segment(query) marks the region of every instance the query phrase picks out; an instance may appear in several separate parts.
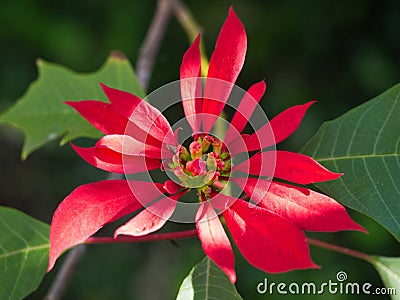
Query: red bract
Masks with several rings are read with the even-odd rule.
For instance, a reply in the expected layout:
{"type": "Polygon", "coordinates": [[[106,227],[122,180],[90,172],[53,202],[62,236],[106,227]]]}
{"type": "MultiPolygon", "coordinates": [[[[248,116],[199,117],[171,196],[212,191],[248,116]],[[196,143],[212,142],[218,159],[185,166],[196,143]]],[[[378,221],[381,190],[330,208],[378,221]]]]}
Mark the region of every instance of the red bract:
{"type": "Polygon", "coordinates": [[[272,175],[277,178],[297,184],[307,184],[337,179],[341,176],[326,169],[310,157],[292,152],[277,150],[271,147],[289,137],[298,127],[306,112],[313,102],[291,107],[266,123],[249,136],[242,133],[265,91],[265,82],[255,83],[243,97],[231,122],[222,139],[210,134],[227,102],[244,62],[247,42],[244,26],[231,8],[223,26],[211,59],[204,90],[202,86],[199,36],[185,53],[180,70],[181,77],[180,88],[184,113],[193,133],[193,140],[188,148],[179,144],[177,136],[164,116],[154,107],[134,95],[103,85],[101,86],[111,103],[95,101],[67,102],[93,125],[105,134],[92,148],[73,147],[82,158],[94,166],[106,171],[127,174],[146,172],[157,169],[169,172],[170,178],[161,183],[125,180],[110,180],[84,185],[76,189],[62,202],[54,213],[50,233],[50,258],[48,270],[52,269],[56,260],[64,250],[83,242],[107,223],[146,207],[124,225],[115,231],[115,235],[143,236],[160,229],[173,214],[181,196],[192,189],[197,191],[199,206],[194,222],[204,251],[227,275],[231,281],[235,283],[234,256],[230,241],[218,216],[224,218],[228,229],[237,247],[250,264],[267,272],[284,272],[295,269],[314,268],[318,266],[312,262],[304,230],[315,231],[365,230],[350,218],[344,207],[331,198],[303,187],[272,181],[272,175]],[[228,182],[238,186],[248,196],[240,198],[225,192],[228,182]],[[246,152],[250,157],[236,163],[235,159],[246,152]]]}

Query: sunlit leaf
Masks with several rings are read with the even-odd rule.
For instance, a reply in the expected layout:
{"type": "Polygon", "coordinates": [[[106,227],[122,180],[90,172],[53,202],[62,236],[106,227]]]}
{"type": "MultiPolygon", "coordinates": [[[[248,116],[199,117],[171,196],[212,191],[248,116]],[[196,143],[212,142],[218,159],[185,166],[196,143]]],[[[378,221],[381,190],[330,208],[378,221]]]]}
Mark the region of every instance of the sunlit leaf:
{"type": "Polygon", "coordinates": [[[396,257],[391,257],[373,256],[370,261],[374,266],[378,272],[385,286],[385,294],[390,295],[392,300],[400,300],[400,258],[396,257]]]}
{"type": "Polygon", "coordinates": [[[40,60],[36,61],[39,75],[37,80],[31,84],[26,93],[19,99],[17,103],[0,117],[0,123],[8,123],[24,131],[25,135],[25,141],[22,152],[22,158],[25,159],[32,152],[52,140],[62,137],[61,145],[78,137],[84,137],[97,138],[102,134],[80,116],[76,111],[64,103],[64,101],[89,100],[107,100],[99,84],[101,82],[109,86],[121,89],[135,94],[140,97],[144,96],[143,91],[129,62],[121,53],[112,53],[102,67],[96,72],[87,74],[77,73],[65,67],[40,60]]]}
{"type": "Polygon", "coordinates": [[[48,262],[49,242],[49,226],[24,214],[17,210],[5,207],[0,207],[0,299],[10,300],[15,299],[22,299],[37,288],[45,274],[48,262]]]}
{"type": "Polygon", "coordinates": [[[384,226],[400,241],[400,107],[400,85],[396,85],[379,96],[351,110],[335,120],[324,123],[316,134],[305,146],[302,151],[311,156],[331,170],[345,174],[340,179],[317,184],[320,189],[336,199],[343,204],[369,216],[384,226]]]}
{"type": "Polygon", "coordinates": [[[201,262],[195,265],[189,274],[184,280],[180,288],[177,298],[177,300],[200,300],[223,299],[238,300],[242,299],[238,293],[234,285],[232,285],[225,273],[218,267],[206,256],[201,262]]]}

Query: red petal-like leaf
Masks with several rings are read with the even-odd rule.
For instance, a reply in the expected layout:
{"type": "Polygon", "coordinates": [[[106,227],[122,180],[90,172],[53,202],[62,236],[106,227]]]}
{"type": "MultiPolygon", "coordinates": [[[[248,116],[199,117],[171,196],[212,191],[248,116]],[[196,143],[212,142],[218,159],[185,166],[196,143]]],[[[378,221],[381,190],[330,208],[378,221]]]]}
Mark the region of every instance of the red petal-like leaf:
{"type": "Polygon", "coordinates": [[[306,237],[300,228],[295,224],[272,213],[265,209],[258,207],[250,207],[248,203],[238,199],[234,204],[223,213],[226,223],[237,246],[242,254],[250,264],[262,270],[270,273],[285,272],[296,269],[316,268],[318,266],[313,263],[310,257],[309,250],[306,237]]]}
{"type": "Polygon", "coordinates": [[[112,221],[120,211],[125,210],[126,214],[134,211],[138,209],[142,206],[133,195],[126,181],[124,180],[108,180],[84,185],[77,188],[61,202],[54,214],[50,228],[50,249],[48,271],[52,269],[57,258],[67,249],[85,241],[89,237],[100,229],[104,225],[112,221]]]}
{"type": "Polygon", "coordinates": [[[244,63],[247,46],[247,39],[244,27],[232,8],[230,8],[228,16],[219,34],[215,49],[211,57],[207,78],[212,80],[207,79],[206,83],[202,108],[202,113],[210,116],[203,116],[203,128],[206,133],[210,132],[216,120],[221,113],[236,80],[244,63]],[[212,79],[220,79],[221,81],[212,79]]]}
{"type": "Polygon", "coordinates": [[[154,146],[145,144],[127,135],[107,135],[98,140],[96,144],[96,148],[106,148],[112,150],[121,154],[133,156],[145,156],[150,158],[161,159],[161,148],[154,146]]]}
{"type": "MultiPolygon", "coordinates": [[[[230,134],[229,138],[230,142],[225,145],[227,145],[227,149],[232,157],[234,157],[238,154],[244,152],[248,152],[247,146],[245,142],[246,142],[246,139],[250,136],[247,134],[239,134],[235,131],[237,130],[232,130],[233,134],[230,134]]],[[[229,124],[228,126],[228,131],[231,126],[229,124]]],[[[224,143],[226,142],[224,139],[224,143]]]]}
{"type": "Polygon", "coordinates": [[[231,180],[239,186],[247,195],[252,201],[251,204],[256,205],[265,197],[268,192],[272,180],[262,178],[244,177],[231,177],[231,180]]]}
{"type": "Polygon", "coordinates": [[[264,81],[262,81],[253,85],[252,85],[242,99],[239,105],[227,130],[226,137],[225,135],[224,143],[229,144],[233,137],[235,137],[234,128],[237,132],[241,133],[247,124],[254,110],[258,103],[261,99],[264,94],[266,89],[266,85],[264,81]]]}
{"type": "Polygon", "coordinates": [[[201,242],[203,250],[208,257],[225,272],[233,285],[236,280],[236,275],[234,269],[234,256],[230,242],[220,221],[215,211],[210,204],[206,202],[202,202],[200,207],[196,216],[196,226],[199,238],[201,242]]]}
{"type": "Polygon", "coordinates": [[[291,220],[305,230],[314,231],[334,232],[344,230],[356,230],[365,231],[362,227],[353,221],[347,213],[345,208],[335,200],[323,194],[305,188],[293,186],[282,183],[266,181],[253,178],[249,178],[244,188],[245,193],[260,206],[277,214],[284,218],[291,220]]]}
{"type": "Polygon", "coordinates": [[[137,156],[123,155],[110,149],[104,148],[98,148],[94,147],[88,148],[79,147],[71,144],[74,149],[85,161],[94,166],[98,168],[106,171],[111,172],[122,174],[130,174],[148,171],[160,168],[161,163],[159,160],[143,157],[145,156],[137,156]]]}
{"type": "Polygon", "coordinates": [[[277,144],[289,137],[299,126],[306,112],[311,105],[317,101],[312,101],[303,105],[299,105],[293,106],[287,109],[275,117],[268,123],[263,126],[254,133],[246,140],[246,144],[249,151],[253,151],[269,147],[273,145],[269,139],[265,139],[265,136],[270,135],[272,130],[275,140],[275,144],[277,144]]]}
{"type": "MultiPolygon", "coordinates": [[[[134,196],[142,205],[144,207],[149,203],[150,203],[156,199],[163,197],[165,192],[161,183],[153,182],[138,181],[134,180],[127,180],[128,184],[134,196]]],[[[109,222],[112,222],[132,212],[125,209],[123,209],[109,222]]],[[[126,209],[130,209],[129,207],[126,209]]]]}
{"type": "Polygon", "coordinates": [[[172,137],[173,137],[172,130],[168,122],[158,109],[157,109],[140,98],[130,93],[109,87],[101,84],[102,89],[112,104],[116,111],[131,121],[129,125],[133,128],[127,128],[128,132],[127,134],[134,136],[130,133],[135,131],[138,128],[145,133],[150,135],[161,142],[165,139],[167,143],[174,144],[172,137]]]}
{"type": "Polygon", "coordinates": [[[274,176],[278,178],[300,184],[308,184],[336,179],[342,176],[344,174],[335,173],[330,171],[321,165],[310,157],[302,154],[285,151],[276,151],[276,163],[275,172],[274,176]]]}
{"type": "Polygon", "coordinates": [[[180,85],[183,109],[184,109],[185,115],[194,133],[198,132],[200,129],[200,119],[195,116],[201,112],[202,90],[201,73],[201,69],[200,40],[200,33],[186,52],[183,58],[180,70],[180,85]]]}
{"type": "Polygon", "coordinates": [[[168,220],[172,215],[176,207],[177,202],[171,198],[163,198],[154,203],[134,217],[125,224],[116,230],[114,236],[116,237],[119,235],[140,236],[144,236],[160,229],[168,220]]]}
{"type": "Polygon", "coordinates": [[[257,153],[247,160],[235,167],[234,170],[239,170],[246,173],[262,176],[271,176],[272,173],[274,177],[300,184],[307,184],[332,180],[339,178],[342,174],[332,172],[327,169],[310,157],[302,154],[285,151],[267,151],[265,152],[257,153]],[[271,170],[275,165],[275,171],[271,170]]]}
{"type": "MultiPolygon", "coordinates": [[[[274,175],[276,160],[276,155],[277,151],[267,151],[265,152],[257,153],[248,159],[236,166],[234,166],[233,171],[242,171],[247,178],[247,174],[251,174],[261,176],[267,176],[272,178],[274,175]]],[[[236,177],[241,177],[240,174],[235,173],[236,177]]]]}
{"type": "Polygon", "coordinates": [[[87,101],[71,102],[64,102],[68,105],[72,107],[81,115],[87,120],[96,128],[102,132],[106,134],[124,134],[128,120],[116,111],[111,104],[93,100],[85,100],[87,101]]]}

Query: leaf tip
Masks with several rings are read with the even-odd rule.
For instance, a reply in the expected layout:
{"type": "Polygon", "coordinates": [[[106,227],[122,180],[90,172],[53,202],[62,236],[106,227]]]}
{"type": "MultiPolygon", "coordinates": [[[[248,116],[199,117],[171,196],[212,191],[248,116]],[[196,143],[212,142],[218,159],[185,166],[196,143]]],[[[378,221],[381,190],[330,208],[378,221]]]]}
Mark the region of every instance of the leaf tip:
{"type": "Polygon", "coordinates": [[[49,259],[48,266],[46,270],[46,273],[48,273],[53,269],[55,264],[55,260],[50,257],[49,259]]]}
{"type": "Polygon", "coordinates": [[[334,179],[333,180],[339,179],[341,177],[345,175],[344,173],[340,173],[332,172],[333,174],[334,179]]]}
{"type": "Polygon", "coordinates": [[[44,59],[38,58],[37,58],[35,62],[36,66],[38,66],[38,67],[42,65],[44,61],[42,60],[44,59]]]}
{"type": "Polygon", "coordinates": [[[21,161],[25,162],[27,158],[29,155],[29,153],[27,153],[24,151],[22,151],[21,154],[21,161]]]}
{"type": "Polygon", "coordinates": [[[231,283],[232,284],[234,285],[236,281],[236,274],[234,270],[233,270],[228,273],[227,272],[223,270],[228,277],[231,283]]]}
{"type": "Polygon", "coordinates": [[[27,145],[27,137],[25,137],[25,141],[21,152],[21,159],[24,163],[27,160],[28,156],[32,153],[33,149],[29,149],[27,145]]]}
{"type": "Polygon", "coordinates": [[[368,234],[369,236],[369,233],[367,229],[366,229],[362,226],[355,222],[354,223],[353,228],[351,230],[359,231],[365,234],[368,234]]]}
{"type": "Polygon", "coordinates": [[[123,61],[128,59],[127,58],[123,52],[118,50],[112,50],[110,53],[109,58],[112,59],[119,60],[123,61]]]}
{"type": "Polygon", "coordinates": [[[310,266],[310,269],[322,269],[322,266],[314,263],[315,262],[312,262],[312,266],[310,266]]]}

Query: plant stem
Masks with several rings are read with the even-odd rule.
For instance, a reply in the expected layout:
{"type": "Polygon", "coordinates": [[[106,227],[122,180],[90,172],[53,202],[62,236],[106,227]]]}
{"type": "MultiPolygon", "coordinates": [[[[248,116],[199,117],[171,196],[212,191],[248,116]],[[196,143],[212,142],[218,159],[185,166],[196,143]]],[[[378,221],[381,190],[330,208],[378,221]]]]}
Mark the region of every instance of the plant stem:
{"type": "Polygon", "coordinates": [[[355,250],[340,246],[322,241],[316,239],[310,238],[308,238],[308,243],[315,246],[333,251],[344,254],[350,256],[358,258],[365,261],[370,262],[372,261],[372,257],[369,255],[365,253],[355,250]]]}
{"type": "Polygon", "coordinates": [[[44,299],[45,300],[52,300],[61,299],[63,294],[70,279],[73,273],[78,262],[85,251],[85,245],[78,245],[70,251],[65,259],[63,264],[58,272],[54,281],[50,289],[44,299]]]}
{"type": "Polygon", "coordinates": [[[189,230],[176,232],[165,233],[146,235],[148,236],[137,237],[125,236],[116,238],[108,237],[92,237],[86,240],[84,244],[104,244],[121,243],[144,242],[156,241],[167,240],[172,240],[183,239],[197,236],[197,232],[194,228],[193,230],[189,230]]]}
{"type": "MultiPolygon", "coordinates": [[[[103,244],[124,243],[141,242],[145,242],[167,240],[173,240],[189,238],[197,236],[197,232],[194,228],[193,230],[189,230],[176,232],[153,234],[141,237],[131,237],[127,236],[115,238],[109,237],[92,237],[86,240],[85,244],[103,244]]],[[[308,243],[315,246],[347,255],[361,259],[371,263],[371,256],[362,252],[326,242],[311,238],[308,238],[308,243]]]]}
{"type": "Polygon", "coordinates": [[[151,77],[152,71],[156,56],[160,47],[162,39],[164,36],[172,11],[172,4],[173,4],[171,0],[158,0],[157,5],[156,12],[153,18],[150,26],[148,30],[145,38],[142,44],[136,66],[136,70],[138,79],[145,92],[148,88],[149,82],[151,77]]]}
{"type": "Polygon", "coordinates": [[[188,37],[190,42],[192,42],[196,37],[201,30],[200,26],[199,25],[195,20],[192,14],[185,4],[178,0],[171,0],[172,2],[172,6],[173,12],[178,21],[185,31],[188,37]]]}
{"type": "MultiPolygon", "coordinates": [[[[201,28],[196,21],[190,11],[184,3],[178,0],[171,0],[172,4],[172,9],[175,16],[187,35],[190,43],[194,42],[193,41],[201,31],[201,28]]],[[[204,45],[202,38],[200,43],[201,61],[201,74],[204,78],[207,76],[209,64],[206,53],[204,45]]]]}

